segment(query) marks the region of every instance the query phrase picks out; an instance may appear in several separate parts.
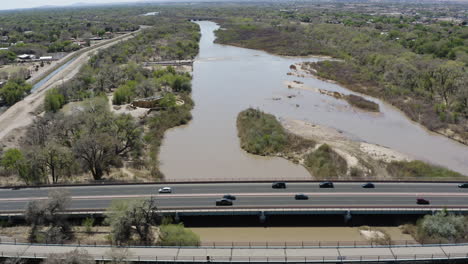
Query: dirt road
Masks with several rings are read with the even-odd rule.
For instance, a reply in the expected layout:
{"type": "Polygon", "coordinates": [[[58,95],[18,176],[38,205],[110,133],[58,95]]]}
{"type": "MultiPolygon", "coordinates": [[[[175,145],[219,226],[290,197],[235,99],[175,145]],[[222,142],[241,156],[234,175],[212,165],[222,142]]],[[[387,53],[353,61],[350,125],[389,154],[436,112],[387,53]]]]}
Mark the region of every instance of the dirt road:
{"type": "Polygon", "coordinates": [[[21,131],[21,129],[31,124],[36,116],[39,108],[43,102],[47,90],[48,90],[74,77],[79,71],[82,65],[87,62],[91,55],[95,53],[96,51],[107,48],[125,40],[132,38],[134,34],[142,31],[140,30],[117,37],[91,48],[80,55],[64,69],[54,76],[35,91],[26,97],[21,101],[12,106],[6,111],[0,115],[0,141],[3,146],[7,146],[23,135],[24,131],[21,131]]]}

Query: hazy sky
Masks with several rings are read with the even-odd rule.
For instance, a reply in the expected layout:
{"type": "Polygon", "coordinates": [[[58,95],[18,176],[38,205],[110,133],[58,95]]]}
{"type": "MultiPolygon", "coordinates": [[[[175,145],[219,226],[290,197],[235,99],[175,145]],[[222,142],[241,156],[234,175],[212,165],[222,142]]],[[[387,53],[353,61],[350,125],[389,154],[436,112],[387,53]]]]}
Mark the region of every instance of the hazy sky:
{"type": "Polygon", "coordinates": [[[41,6],[48,5],[69,5],[75,3],[103,3],[126,2],[139,2],[132,0],[0,0],[0,10],[8,9],[23,8],[28,8],[41,6]]]}

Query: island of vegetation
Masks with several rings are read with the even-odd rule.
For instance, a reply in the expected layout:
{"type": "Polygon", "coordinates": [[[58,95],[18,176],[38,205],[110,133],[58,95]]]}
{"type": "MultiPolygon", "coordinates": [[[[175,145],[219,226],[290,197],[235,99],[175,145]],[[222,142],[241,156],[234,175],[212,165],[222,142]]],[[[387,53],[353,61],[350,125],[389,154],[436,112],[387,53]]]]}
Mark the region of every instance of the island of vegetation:
{"type": "Polygon", "coordinates": [[[250,108],[239,113],[237,120],[237,125],[241,146],[246,151],[253,154],[268,156],[277,156],[282,157],[302,165],[317,179],[388,179],[463,179],[463,175],[445,168],[433,165],[417,160],[413,160],[398,152],[376,145],[351,140],[337,131],[329,128],[311,125],[301,121],[288,120],[280,121],[270,114],[265,113],[257,109],[250,108]]]}

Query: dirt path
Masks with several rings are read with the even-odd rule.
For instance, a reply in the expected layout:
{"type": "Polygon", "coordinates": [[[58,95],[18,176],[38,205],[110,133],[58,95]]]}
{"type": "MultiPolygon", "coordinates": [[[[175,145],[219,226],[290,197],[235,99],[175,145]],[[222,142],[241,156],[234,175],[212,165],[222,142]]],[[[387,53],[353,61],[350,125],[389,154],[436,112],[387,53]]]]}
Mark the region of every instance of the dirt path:
{"type": "Polygon", "coordinates": [[[38,113],[39,108],[43,102],[46,91],[74,77],[79,71],[82,65],[87,62],[91,55],[97,51],[110,47],[121,41],[127,40],[133,37],[134,34],[140,32],[140,30],[120,36],[105,43],[89,50],[80,55],[72,62],[60,72],[54,76],[40,87],[34,92],[26,97],[21,101],[12,106],[6,111],[0,115],[0,141],[6,146],[15,141],[25,133],[21,129],[31,124],[38,113]]]}

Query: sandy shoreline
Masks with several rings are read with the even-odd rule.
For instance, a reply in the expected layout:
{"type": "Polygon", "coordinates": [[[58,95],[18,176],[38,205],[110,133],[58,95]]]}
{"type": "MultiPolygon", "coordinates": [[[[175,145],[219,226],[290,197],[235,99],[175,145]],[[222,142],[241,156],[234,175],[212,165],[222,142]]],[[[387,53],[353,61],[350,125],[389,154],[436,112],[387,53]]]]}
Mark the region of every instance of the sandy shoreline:
{"type": "Polygon", "coordinates": [[[319,145],[326,144],[333,148],[339,155],[345,159],[349,168],[357,168],[368,174],[364,176],[383,179],[391,177],[381,165],[382,162],[388,163],[394,161],[410,161],[414,159],[411,156],[386,147],[375,144],[353,140],[341,132],[333,128],[309,123],[301,120],[285,119],[279,120],[283,126],[288,132],[306,139],[314,140],[319,145]]]}

